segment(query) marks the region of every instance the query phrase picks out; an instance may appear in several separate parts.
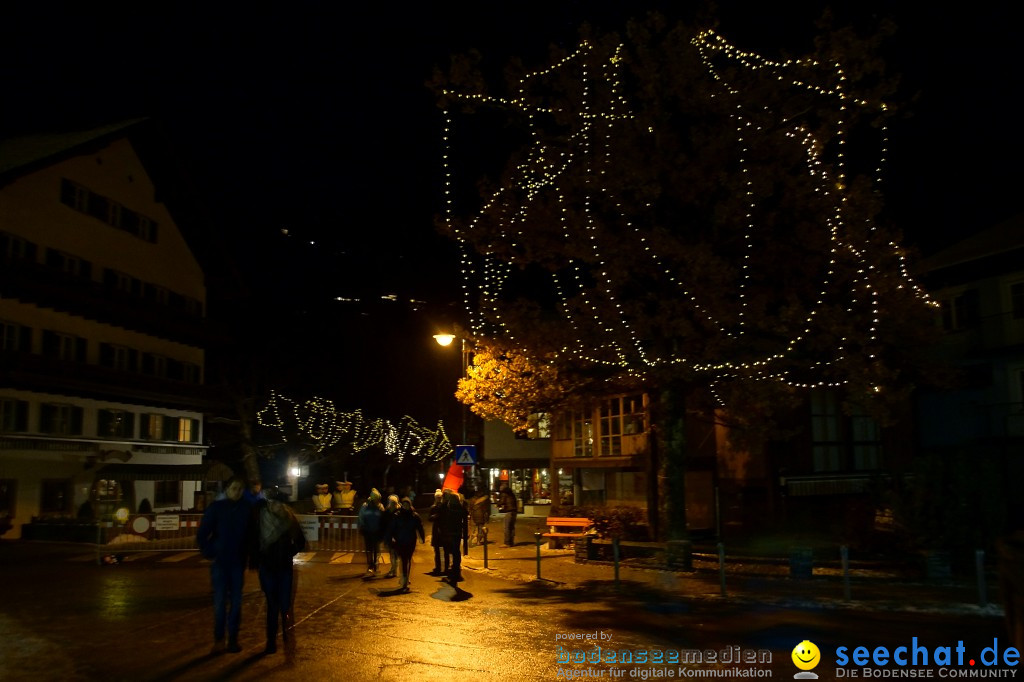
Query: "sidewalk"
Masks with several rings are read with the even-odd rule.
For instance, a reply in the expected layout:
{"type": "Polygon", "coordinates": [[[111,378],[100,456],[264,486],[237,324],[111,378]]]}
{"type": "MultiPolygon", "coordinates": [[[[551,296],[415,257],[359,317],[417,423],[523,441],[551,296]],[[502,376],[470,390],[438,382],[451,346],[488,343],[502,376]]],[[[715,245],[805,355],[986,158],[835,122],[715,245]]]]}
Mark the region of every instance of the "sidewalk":
{"type": "Polygon", "coordinates": [[[545,539],[540,543],[540,577],[538,581],[538,546],[533,533],[547,531],[546,518],[518,516],[516,527],[516,546],[503,546],[502,516],[496,514],[488,525],[487,568],[484,561],[484,547],[471,545],[462,565],[470,571],[484,572],[514,581],[548,586],[553,589],[591,590],[597,593],[662,593],[667,597],[753,603],[812,609],[847,609],[1003,616],[996,581],[989,576],[985,585],[986,605],[981,607],[976,580],[956,580],[936,583],[901,575],[884,566],[863,565],[851,570],[849,600],[845,599],[844,584],[841,571],[834,567],[815,565],[812,579],[802,580],[789,578],[788,557],[726,557],[724,597],[717,557],[695,548],[694,572],[680,572],[659,568],[656,560],[631,559],[620,563],[618,590],[615,583],[615,566],[610,562],[576,563],[573,549],[549,550],[545,539]]]}

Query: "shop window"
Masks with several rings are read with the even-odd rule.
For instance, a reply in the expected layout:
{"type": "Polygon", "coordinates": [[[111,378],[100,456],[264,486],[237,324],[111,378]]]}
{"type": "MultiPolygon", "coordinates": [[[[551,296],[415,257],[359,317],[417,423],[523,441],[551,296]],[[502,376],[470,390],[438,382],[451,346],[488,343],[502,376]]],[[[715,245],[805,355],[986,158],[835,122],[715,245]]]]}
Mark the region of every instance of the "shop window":
{"type": "Polygon", "coordinates": [[[67,514],[71,512],[72,490],[72,483],[70,479],[42,479],[40,490],[40,511],[41,515],[67,514]]]}
{"type": "Polygon", "coordinates": [[[181,481],[156,481],[154,491],[154,504],[161,507],[176,506],[180,506],[181,502],[181,481]]]}

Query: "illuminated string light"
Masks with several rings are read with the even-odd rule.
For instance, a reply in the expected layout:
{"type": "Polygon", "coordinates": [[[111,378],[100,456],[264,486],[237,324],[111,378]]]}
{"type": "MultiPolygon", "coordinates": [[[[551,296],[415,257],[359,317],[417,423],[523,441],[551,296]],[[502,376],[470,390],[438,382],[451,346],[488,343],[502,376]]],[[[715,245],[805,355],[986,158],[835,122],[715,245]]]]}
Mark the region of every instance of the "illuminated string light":
{"type": "MultiPolygon", "coordinates": [[[[608,218],[608,205],[622,207],[612,190],[600,181],[617,173],[612,144],[619,129],[635,120],[622,84],[623,44],[607,58],[588,41],[551,65],[525,74],[509,97],[444,90],[446,95],[465,104],[503,107],[525,114],[530,142],[522,161],[462,228],[456,225],[451,151],[452,113],[444,111],[443,152],[445,215],[462,250],[463,296],[474,334],[488,335],[488,324],[515,343],[515,334],[502,317],[500,299],[508,280],[534,206],[544,196],[558,208],[557,228],[566,244],[585,247],[591,253],[586,262],[570,257],[563,271],[550,274],[564,320],[573,338],[559,353],[566,357],[620,368],[634,376],[643,376],[646,368],[677,364],[722,381],[741,377],[777,381],[804,387],[841,385],[842,381],[807,382],[796,378],[783,365],[800,357],[805,345],[826,322],[823,311],[842,302],[847,315],[864,310],[871,318],[860,346],[868,360],[875,359],[880,313],[878,281],[884,276],[867,259],[878,247],[850,227],[847,146],[850,123],[857,109],[885,113],[889,106],[850,95],[843,64],[807,59],[776,61],[737,48],[712,30],[700,31],[691,41],[712,81],[718,84],[729,107],[743,187],[742,254],[739,259],[736,291],[739,304],[734,318],[728,311],[714,311],[698,298],[697,287],[684,281],[684,263],[671,263],[655,249],[635,218],[622,211],[608,218]],[[776,349],[745,360],[715,362],[682,356],[678,351],[646,349],[620,298],[618,278],[630,274],[615,272],[602,248],[602,231],[610,220],[633,235],[643,257],[649,259],[653,269],[710,331],[736,347],[748,333],[757,239],[767,239],[756,222],[759,208],[750,166],[751,138],[775,131],[803,149],[805,167],[815,195],[832,206],[822,222],[829,246],[815,297],[807,302],[804,320],[790,323],[792,330],[776,349]],[[835,114],[827,143],[802,124],[764,106],[753,106],[719,66],[722,62],[810,93],[835,114]],[[567,69],[582,83],[579,98],[568,107],[533,94],[533,88],[567,69]],[[557,148],[548,147],[539,120],[553,113],[568,118],[572,127],[557,148]],[[497,257],[496,250],[472,246],[486,219],[498,225],[495,239],[511,245],[513,255],[497,257]],[[848,283],[837,282],[839,262],[860,264],[848,283]],[[570,200],[568,192],[574,171],[583,173],[582,196],[570,200]]],[[[899,245],[890,241],[882,244],[900,282],[896,288],[908,287],[920,301],[937,306],[911,278],[899,245]]],[[[852,340],[840,333],[832,359],[812,363],[810,369],[824,374],[848,359],[852,340]]],[[[875,191],[880,187],[888,153],[888,132],[883,122],[879,135],[879,156],[872,179],[875,191]]],[[[878,228],[870,223],[863,228],[869,236],[878,228]]]]}
{"type": "Polygon", "coordinates": [[[315,397],[300,403],[272,391],[270,400],[257,414],[258,423],[262,426],[278,429],[284,436],[290,432],[289,425],[294,425],[295,432],[302,438],[311,442],[316,453],[340,443],[348,443],[353,454],[381,444],[386,454],[400,463],[407,457],[420,461],[438,461],[453,455],[454,451],[440,420],[436,430],[420,426],[410,415],[403,416],[396,424],[381,418],[367,419],[359,409],[352,412],[338,411],[331,400],[315,397]]]}

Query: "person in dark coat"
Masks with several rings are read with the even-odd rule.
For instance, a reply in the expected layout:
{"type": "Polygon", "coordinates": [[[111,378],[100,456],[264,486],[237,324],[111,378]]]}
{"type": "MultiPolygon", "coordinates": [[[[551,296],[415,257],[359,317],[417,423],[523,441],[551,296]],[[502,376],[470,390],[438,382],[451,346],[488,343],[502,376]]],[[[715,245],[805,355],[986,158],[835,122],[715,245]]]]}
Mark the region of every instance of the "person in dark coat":
{"type": "Polygon", "coordinates": [[[266,598],[266,631],[267,639],[265,653],[270,654],[276,652],[276,638],[279,618],[282,626],[282,638],[285,643],[289,643],[291,635],[289,631],[292,621],[291,609],[293,601],[294,578],[293,557],[305,548],[305,537],[293,512],[286,504],[288,496],[277,488],[264,492],[265,500],[255,506],[250,534],[250,567],[258,569],[260,584],[266,598]]]}
{"type": "Polygon", "coordinates": [[[439,526],[446,551],[450,553],[452,561],[448,576],[450,582],[457,582],[462,580],[461,569],[461,559],[464,552],[468,554],[468,511],[461,495],[453,490],[445,489],[443,495],[439,515],[439,526]]]}
{"type": "Polygon", "coordinates": [[[380,533],[382,529],[382,517],[384,509],[379,491],[374,488],[367,499],[360,508],[357,519],[357,526],[364,539],[366,554],[368,576],[375,574],[379,556],[380,533]]]}
{"type": "Polygon", "coordinates": [[[434,495],[434,501],[429,511],[428,518],[431,523],[432,530],[431,537],[431,543],[434,555],[434,568],[431,574],[436,575],[447,574],[450,568],[451,556],[445,543],[440,527],[440,519],[441,505],[443,493],[441,489],[437,489],[434,495]],[[443,551],[444,559],[443,570],[442,572],[441,555],[443,551]]]}
{"type": "Polygon", "coordinates": [[[395,547],[392,543],[392,535],[390,526],[394,519],[400,508],[400,502],[397,495],[389,495],[382,517],[381,537],[389,552],[390,568],[385,578],[394,578],[398,569],[398,553],[395,547]]]}
{"type": "Polygon", "coordinates": [[[243,499],[245,480],[240,477],[234,477],[228,482],[223,499],[216,500],[206,509],[197,532],[196,541],[202,556],[211,560],[211,578],[214,600],[214,652],[224,650],[225,630],[228,638],[226,650],[233,653],[242,651],[238,641],[241,613],[242,593],[246,563],[248,532],[251,514],[251,505],[243,499]]]}
{"type": "Polygon", "coordinates": [[[485,488],[470,499],[469,503],[470,509],[470,516],[474,524],[475,530],[475,544],[481,545],[485,542],[486,534],[486,527],[491,515],[491,505],[490,494],[485,488]]]}
{"type": "Polygon", "coordinates": [[[389,541],[391,546],[398,554],[401,564],[401,569],[399,585],[402,590],[408,592],[411,586],[410,580],[411,562],[415,548],[417,535],[419,536],[421,543],[425,543],[425,535],[421,519],[412,507],[412,502],[408,497],[401,500],[401,507],[392,517],[389,528],[389,541]]]}

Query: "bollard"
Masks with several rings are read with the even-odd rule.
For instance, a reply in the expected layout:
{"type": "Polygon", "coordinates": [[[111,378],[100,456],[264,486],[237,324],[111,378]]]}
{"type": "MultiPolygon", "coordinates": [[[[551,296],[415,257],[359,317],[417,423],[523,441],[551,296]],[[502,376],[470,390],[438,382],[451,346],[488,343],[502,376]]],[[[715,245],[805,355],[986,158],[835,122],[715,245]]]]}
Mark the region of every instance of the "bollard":
{"type": "Polygon", "coordinates": [[[537,575],[537,580],[541,579],[541,543],[543,535],[539,532],[535,532],[534,534],[536,542],[537,575]]]}
{"type": "Polygon", "coordinates": [[[840,547],[840,551],[843,577],[843,585],[844,601],[850,602],[851,598],[851,593],[849,567],[849,556],[848,547],[844,545],[840,547]]]}
{"type": "Polygon", "coordinates": [[[614,586],[616,590],[619,588],[619,562],[620,558],[619,537],[613,537],[612,539],[614,574],[614,586]]]}
{"type": "Polygon", "coordinates": [[[987,606],[987,592],[984,571],[984,560],[985,554],[984,550],[979,549],[975,551],[976,561],[976,570],[979,606],[983,608],[987,606]]]}
{"type": "Polygon", "coordinates": [[[720,593],[722,597],[727,597],[725,567],[725,561],[724,544],[720,542],[717,545],[719,565],[720,585],[720,593]]]}
{"type": "Polygon", "coordinates": [[[485,571],[488,568],[488,529],[486,525],[482,528],[483,532],[483,557],[485,571]]]}

